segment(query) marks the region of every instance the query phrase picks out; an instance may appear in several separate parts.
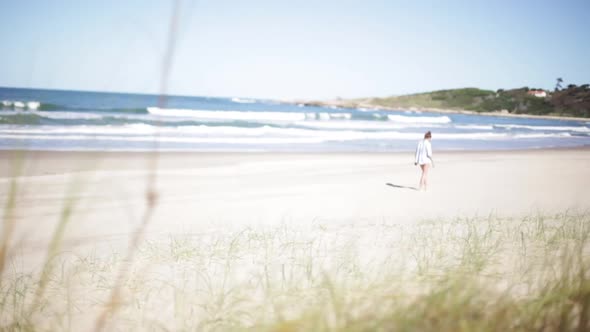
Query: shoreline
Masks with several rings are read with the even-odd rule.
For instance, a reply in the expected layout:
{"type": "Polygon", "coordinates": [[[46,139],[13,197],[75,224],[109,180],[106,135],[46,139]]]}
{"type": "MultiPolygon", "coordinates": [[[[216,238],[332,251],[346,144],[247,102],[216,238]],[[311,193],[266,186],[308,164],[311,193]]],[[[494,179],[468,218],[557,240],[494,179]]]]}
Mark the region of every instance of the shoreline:
{"type": "MultiPolygon", "coordinates": [[[[272,169],[278,164],[284,164],[287,169],[291,167],[290,164],[325,162],[331,163],[335,161],[350,162],[352,168],[360,162],[370,163],[377,160],[381,163],[385,160],[395,160],[400,163],[413,164],[414,151],[398,152],[232,152],[183,152],[165,151],[161,152],[87,151],[11,150],[0,150],[0,180],[5,181],[11,178],[22,178],[38,176],[76,174],[99,170],[120,171],[152,171],[151,165],[156,161],[155,173],[192,169],[211,169],[233,167],[238,167],[243,164],[259,164],[262,171],[265,164],[272,169]]],[[[442,163],[446,160],[463,159],[467,160],[482,158],[502,159],[507,158],[526,158],[538,156],[550,156],[562,158],[572,155],[590,156],[590,146],[575,147],[505,150],[435,150],[435,160],[442,163]]],[[[337,163],[334,168],[342,168],[337,163]]]]}
{"type": "MultiPolygon", "coordinates": [[[[0,157],[9,154],[107,154],[118,155],[123,154],[146,155],[154,154],[171,155],[175,154],[182,155],[373,155],[394,155],[413,154],[415,150],[399,151],[299,151],[209,151],[187,150],[160,150],[162,151],[142,150],[55,150],[33,149],[29,150],[23,149],[19,150],[15,149],[0,149],[0,157]]],[[[590,152],[590,145],[584,145],[582,146],[546,147],[525,149],[527,148],[503,149],[471,149],[467,150],[455,149],[437,149],[438,153],[450,154],[463,153],[519,153],[532,152],[555,151],[586,151],[590,152]]]]}
{"type": "Polygon", "coordinates": [[[478,115],[496,117],[516,118],[533,119],[545,119],[549,120],[572,121],[581,121],[590,122],[590,118],[571,117],[565,116],[540,115],[524,114],[515,114],[499,112],[480,112],[465,110],[454,110],[431,108],[411,108],[407,109],[402,109],[402,111],[417,111],[434,113],[445,114],[453,114],[474,115],[478,115]]]}
{"type": "Polygon", "coordinates": [[[327,107],[337,107],[345,109],[355,109],[364,108],[374,110],[397,112],[403,112],[407,111],[414,112],[425,112],[443,114],[481,115],[484,116],[499,117],[514,118],[537,119],[557,120],[566,121],[581,121],[590,122],[590,118],[575,117],[551,115],[516,114],[500,112],[501,111],[491,112],[480,112],[461,109],[446,109],[423,107],[396,107],[378,106],[370,104],[359,103],[353,106],[345,101],[306,101],[297,100],[293,101],[283,101],[293,105],[302,104],[306,106],[327,107]]]}

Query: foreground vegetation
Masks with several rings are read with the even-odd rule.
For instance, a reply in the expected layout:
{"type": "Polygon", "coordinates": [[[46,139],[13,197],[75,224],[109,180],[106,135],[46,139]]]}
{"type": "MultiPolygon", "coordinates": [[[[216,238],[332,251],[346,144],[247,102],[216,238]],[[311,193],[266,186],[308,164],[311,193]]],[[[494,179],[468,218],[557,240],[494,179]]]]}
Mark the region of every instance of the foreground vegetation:
{"type": "Polygon", "coordinates": [[[12,255],[3,276],[0,291],[0,329],[10,331],[92,330],[101,312],[107,312],[105,328],[120,330],[238,330],[301,331],[342,330],[347,331],[388,330],[413,331],[584,331],[590,329],[590,214],[565,213],[557,215],[535,215],[519,218],[486,217],[423,221],[417,224],[383,220],[353,224],[325,224],[246,227],[239,232],[219,231],[166,238],[150,238],[133,248],[135,256],[115,251],[60,252],[50,256],[40,269],[25,270],[19,256],[12,255]],[[111,290],[119,282],[121,287],[115,302],[110,303],[111,290]],[[127,272],[121,280],[117,279],[123,266],[127,272]]]}

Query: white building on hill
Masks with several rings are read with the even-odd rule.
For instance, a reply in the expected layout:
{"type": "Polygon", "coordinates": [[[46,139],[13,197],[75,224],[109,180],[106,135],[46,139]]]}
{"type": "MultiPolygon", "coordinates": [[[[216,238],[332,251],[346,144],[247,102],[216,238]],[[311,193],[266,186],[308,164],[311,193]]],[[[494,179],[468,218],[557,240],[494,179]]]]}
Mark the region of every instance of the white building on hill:
{"type": "Polygon", "coordinates": [[[547,95],[546,91],[542,90],[531,90],[526,93],[528,94],[536,97],[543,98],[547,96],[547,95]]]}

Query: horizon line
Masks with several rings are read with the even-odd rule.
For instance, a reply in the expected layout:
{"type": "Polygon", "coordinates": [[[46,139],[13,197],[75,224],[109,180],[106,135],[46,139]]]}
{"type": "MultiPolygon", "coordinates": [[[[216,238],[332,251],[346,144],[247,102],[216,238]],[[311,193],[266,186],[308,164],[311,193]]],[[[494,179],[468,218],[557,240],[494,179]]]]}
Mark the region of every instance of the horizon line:
{"type": "Polygon", "coordinates": [[[525,85],[520,87],[510,88],[488,89],[484,89],[474,86],[467,86],[452,88],[444,88],[427,91],[423,91],[401,94],[391,94],[384,96],[341,97],[337,96],[326,98],[308,98],[302,97],[292,98],[288,98],[241,96],[199,95],[173,94],[166,94],[146,92],[119,91],[101,90],[70,89],[66,88],[29,87],[15,86],[8,86],[0,85],[0,88],[5,89],[39,90],[44,91],[76,92],[89,93],[120,94],[134,95],[155,96],[199,98],[218,98],[223,99],[240,98],[244,98],[260,100],[287,101],[326,101],[342,99],[343,100],[365,99],[376,98],[386,98],[415,95],[443,91],[466,89],[475,89],[491,91],[505,90],[509,90],[527,88],[531,90],[537,90],[554,91],[550,89],[538,88],[531,88],[525,85]]]}

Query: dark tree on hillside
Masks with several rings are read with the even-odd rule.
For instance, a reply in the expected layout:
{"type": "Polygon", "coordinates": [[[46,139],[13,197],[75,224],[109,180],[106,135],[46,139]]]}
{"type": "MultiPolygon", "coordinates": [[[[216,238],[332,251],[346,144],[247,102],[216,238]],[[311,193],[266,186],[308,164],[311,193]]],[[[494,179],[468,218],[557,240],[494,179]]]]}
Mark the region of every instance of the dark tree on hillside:
{"type": "Polygon", "coordinates": [[[561,90],[562,88],[561,82],[562,84],[563,82],[563,80],[560,76],[558,79],[557,77],[557,82],[555,87],[555,91],[561,90]]]}

